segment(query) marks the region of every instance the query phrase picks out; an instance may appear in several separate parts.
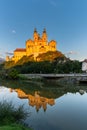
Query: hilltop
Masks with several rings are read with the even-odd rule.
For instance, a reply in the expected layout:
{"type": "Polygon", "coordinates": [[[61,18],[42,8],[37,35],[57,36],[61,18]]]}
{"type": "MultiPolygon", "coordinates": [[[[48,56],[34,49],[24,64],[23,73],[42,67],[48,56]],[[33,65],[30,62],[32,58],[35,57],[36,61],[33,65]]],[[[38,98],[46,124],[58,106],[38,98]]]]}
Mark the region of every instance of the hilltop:
{"type": "Polygon", "coordinates": [[[25,63],[32,62],[46,62],[44,61],[52,62],[59,59],[60,61],[61,59],[64,60],[66,59],[67,60],[66,56],[65,58],[65,55],[58,51],[53,51],[55,52],[50,51],[49,52],[41,54],[39,54],[36,58],[36,60],[34,60],[34,55],[27,56],[23,56],[20,60],[15,63],[14,61],[9,61],[7,62],[6,60],[5,65],[6,70],[8,68],[9,68],[20,65],[24,65],[25,63]]]}
{"type": "Polygon", "coordinates": [[[56,52],[49,52],[41,54],[39,54],[36,58],[36,60],[35,60],[33,55],[29,56],[25,56],[23,57],[17,62],[12,61],[4,62],[4,69],[2,65],[1,67],[2,69],[2,71],[3,69],[5,76],[7,72],[13,72],[10,74],[15,75],[17,71],[18,73],[22,74],[24,74],[41,73],[45,74],[52,73],[81,73],[82,71],[81,69],[82,63],[76,60],[70,60],[70,59],[65,57],[65,55],[58,51],[54,51],[56,52]]]}

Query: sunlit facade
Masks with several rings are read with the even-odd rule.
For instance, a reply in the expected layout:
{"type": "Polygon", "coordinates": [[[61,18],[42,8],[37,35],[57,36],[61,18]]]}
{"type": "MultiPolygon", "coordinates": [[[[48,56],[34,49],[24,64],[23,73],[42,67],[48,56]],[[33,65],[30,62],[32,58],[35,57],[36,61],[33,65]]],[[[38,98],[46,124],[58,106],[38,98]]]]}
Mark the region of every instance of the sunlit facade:
{"type": "Polygon", "coordinates": [[[36,57],[40,54],[45,53],[49,51],[56,51],[57,50],[56,47],[56,41],[54,40],[50,40],[52,41],[48,42],[48,37],[46,31],[46,29],[43,30],[41,38],[37,31],[38,30],[34,29],[33,38],[34,39],[28,39],[26,42],[26,47],[24,48],[18,48],[14,50],[14,53],[13,57],[9,58],[7,55],[6,60],[7,61],[13,61],[17,62],[19,60],[24,56],[28,56],[33,55],[34,56],[34,60],[36,60],[36,57]]]}

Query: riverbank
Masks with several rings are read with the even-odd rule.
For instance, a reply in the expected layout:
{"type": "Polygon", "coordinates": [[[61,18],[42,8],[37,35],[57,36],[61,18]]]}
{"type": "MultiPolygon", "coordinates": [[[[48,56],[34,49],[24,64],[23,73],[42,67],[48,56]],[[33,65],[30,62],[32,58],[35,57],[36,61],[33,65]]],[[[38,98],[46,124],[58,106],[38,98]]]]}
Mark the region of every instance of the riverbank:
{"type": "Polygon", "coordinates": [[[87,81],[87,73],[81,74],[82,73],[77,74],[79,73],[75,73],[73,74],[20,74],[21,77],[25,77],[29,80],[36,80],[34,79],[39,80],[44,80],[42,79],[50,80],[54,80],[60,82],[58,83],[63,83],[61,82],[65,83],[65,81],[68,85],[68,83],[71,84],[69,83],[73,84],[77,84],[81,82],[79,81],[84,81],[82,82],[87,81]]]}
{"type": "Polygon", "coordinates": [[[12,124],[8,125],[0,126],[0,130],[32,130],[29,128],[27,128],[22,125],[16,124],[12,124]]]}

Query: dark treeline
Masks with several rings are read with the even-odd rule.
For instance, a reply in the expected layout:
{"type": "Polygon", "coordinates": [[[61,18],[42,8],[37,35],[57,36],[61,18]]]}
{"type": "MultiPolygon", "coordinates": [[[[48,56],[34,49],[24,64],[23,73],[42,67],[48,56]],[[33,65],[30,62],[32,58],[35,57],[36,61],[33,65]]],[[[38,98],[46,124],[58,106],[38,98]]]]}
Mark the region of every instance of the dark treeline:
{"type": "Polygon", "coordinates": [[[81,69],[82,63],[78,61],[73,61],[70,60],[61,62],[57,61],[51,62],[47,61],[39,62],[29,62],[25,63],[22,65],[18,65],[14,67],[19,73],[81,73],[82,72],[81,69]]]}
{"type": "Polygon", "coordinates": [[[50,52],[44,53],[39,55],[36,60],[34,60],[34,56],[33,55],[29,56],[25,56],[20,59],[20,60],[16,62],[12,61],[5,62],[4,64],[4,68],[6,69],[10,69],[14,68],[20,73],[81,73],[82,71],[81,72],[82,63],[76,60],[73,60],[73,61],[66,57],[65,56],[65,55],[58,51],[54,51],[56,52],[50,52]]]}

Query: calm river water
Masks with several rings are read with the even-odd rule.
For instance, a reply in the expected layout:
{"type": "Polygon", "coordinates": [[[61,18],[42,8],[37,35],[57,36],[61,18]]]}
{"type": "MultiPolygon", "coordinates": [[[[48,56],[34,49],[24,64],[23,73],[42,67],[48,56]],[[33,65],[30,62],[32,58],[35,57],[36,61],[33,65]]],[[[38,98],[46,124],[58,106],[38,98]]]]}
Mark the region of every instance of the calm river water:
{"type": "Polygon", "coordinates": [[[86,92],[87,86],[64,86],[66,85],[62,86],[54,83],[44,83],[40,82],[36,83],[22,83],[14,82],[11,87],[11,83],[7,83],[7,86],[1,84],[0,89],[0,101],[6,100],[9,102],[11,101],[16,107],[20,105],[24,104],[24,106],[25,110],[30,112],[30,116],[26,118],[25,123],[31,127],[35,130],[87,130],[87,94],[86,92]],[[85,90],[84,93],[84,94],[79,93],[79,90],[83,90],[81,89],[85,90]]]}

